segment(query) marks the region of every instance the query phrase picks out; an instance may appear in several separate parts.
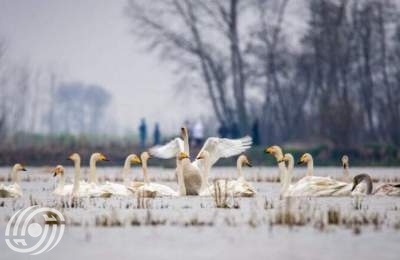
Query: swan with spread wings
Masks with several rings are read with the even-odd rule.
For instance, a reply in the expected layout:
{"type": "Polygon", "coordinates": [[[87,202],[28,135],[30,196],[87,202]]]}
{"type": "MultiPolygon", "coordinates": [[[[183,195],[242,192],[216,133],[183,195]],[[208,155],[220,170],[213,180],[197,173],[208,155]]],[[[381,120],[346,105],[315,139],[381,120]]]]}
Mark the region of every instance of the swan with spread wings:
{"type": "MultiPolygon", "coordinates": [[[[199,154],[203,151],[207,151],[210,156],[208,166],[207,164],[208,170],[221,158],[225,158],[237,155],[244,152],[246,150],[251,147],[252,141],[251,137],[247,136],[237,139],[232,139],[212,137],[207,139],[199,153],[199,154]]],[[[186,160],[182,162],[185,188],[187,195],[198,195],[203,191],[208,190],[208,176],[205,176],[205,169],[206,165],[203,160],[197,159],[193,161],[186,160]]],[[[183,127],[182,126],[181,131],[182,138],[177,137],[164,145],[151,147],[150,152],[153,156],[164,159],[174,158],[178,152],[184,152],[190,156],[189,137],[187,128],[183,127]]]]}

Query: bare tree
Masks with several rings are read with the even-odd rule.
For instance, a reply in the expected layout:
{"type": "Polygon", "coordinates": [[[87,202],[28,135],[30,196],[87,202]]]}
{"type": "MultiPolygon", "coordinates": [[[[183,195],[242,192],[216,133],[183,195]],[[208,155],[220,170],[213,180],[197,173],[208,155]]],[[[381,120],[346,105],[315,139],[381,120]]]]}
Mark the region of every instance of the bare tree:
{"type": "Polygon", "coordinates": [[[241,131],[246,131],[248,127],[248,116],[246,94],[247,84],[246,63],[244,59],[244,44],[240,40],[244,38],[240,34],[240,19],[247,6],[238,0],[220,1],[215,0],[207,1],[181,0],[154,1],[150,4],[146,1],[130,0],[126,8],[126,13],[133,23],[133,32],[139,37],[146,39],[146,43],[150,50],[159,51],[162,57],[175,63],[182,73],[182,77],[191,81],[193,86],[205,86],[214,112],[220,124],[229,125],[233,122],[240,121],[241,131]]]}

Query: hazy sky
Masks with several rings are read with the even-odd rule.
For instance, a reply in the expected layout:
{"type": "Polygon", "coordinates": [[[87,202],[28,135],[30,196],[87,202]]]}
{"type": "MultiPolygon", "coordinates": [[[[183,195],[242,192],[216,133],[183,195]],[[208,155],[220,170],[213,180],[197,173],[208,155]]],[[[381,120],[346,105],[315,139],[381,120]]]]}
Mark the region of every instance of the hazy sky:
{"type": "Polygon", "coordinates": [[[196,118],[201,115],[207,115],[210,110],[208,105],[193,93],[190,97],[185,93],[176,97],[177,89],[173,87],[176,77],[167,66],[167,63],[159,62],[157,56],[144,52],[143,48],[130,33],[130,21],[124,16],[123,11],[126,0],[81,0],[0,0],[0,36],[6,40],[9,57],[17,62],[26,62],[35,68],[47,69],[51,68],[60,75],[64,81],[79,81],[98,84],[107,88],[113,95],[114,99],[112,108],[115,113],[118,124],[118,129],[136,129],[141,117],[146,117],[152,127],[154,121],[160,121],[162,129],[174,133],[186,117],[196,118]]]}
{"type": "Polygon", "coordinates": [[[143,46],[138,44],[129,32],[130,28],[129,20],[122,14],[126,1],[122,0],[107,1],[103,0],[75,1],[47,0],[0,0],[0,35],[5,39],[7,44],[8,56],[13,60],[30,64],[32,67],[45,69],[52,68],[66,81],[82,81],[88,83],[96,83],[105,87],[113,94],[114,100],[112,108],[121,129],[128,127],[136,130],[140,117],[146,117],[151,125],[156,121],[160,121],[163,129],[173,131],[178,128],[183,120],[191,114],[196,116],[204,112],[195,106],[199,102],[190,102],[183,96],[176,98],[175,78],[171,70],[166,67],[167,63],[160,63],[156,56],[143,52],[143,46]]]}

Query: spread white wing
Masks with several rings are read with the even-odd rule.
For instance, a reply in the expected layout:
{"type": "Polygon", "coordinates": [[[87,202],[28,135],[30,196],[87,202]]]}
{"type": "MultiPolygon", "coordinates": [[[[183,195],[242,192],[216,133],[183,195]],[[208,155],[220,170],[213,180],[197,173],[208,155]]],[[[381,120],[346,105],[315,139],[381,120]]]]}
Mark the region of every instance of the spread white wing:
{"type": "Polygon", "coordinates": [[[150,154],[156,157],[164,159],[167,159],[175,157],[178,152],[183,152],[184,150],[184,143],[182,139],[178,137],[176,137],[176,138],[172,140],[164,145],[161,145],[155,146],[149,149],[150,154]]]}
{"type": "MultiPolygon", "coordinates": [[[[252,138],[248,136],[238,139],[232,139],[212,137],[208,138],[199,153],[200,154],[205,149],[210,155],[210,167],[216,163],[220,158],[225,158],[237,155],[244,152],[251,147],[252,143],[252,138]]],[[[203,167],[204,160],[196,160],[192,163],[199,167],[203,167]]]]}

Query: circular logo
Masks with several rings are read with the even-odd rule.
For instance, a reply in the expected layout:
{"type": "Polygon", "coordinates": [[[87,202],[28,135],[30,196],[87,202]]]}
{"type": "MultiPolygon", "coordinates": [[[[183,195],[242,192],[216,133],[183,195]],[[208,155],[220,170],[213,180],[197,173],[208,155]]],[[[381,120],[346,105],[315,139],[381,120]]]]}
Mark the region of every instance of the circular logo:
{"type": "Polygon", "coordinates": [[[63,215],[57,210],[50,208],[41,208],[38,206],[32,206],[22,210],[22,209],[18,211],[12,216],[7,225],[5,233],[6,239],[5,238],[7,244],[13,251],[21,253],[28,253],[32,255],[37,255],[52,250],[60,241],[63,235],[65,227],[65,220],[63,215]],[[39,223],[43,221],[43,225],[39,223]]]}

